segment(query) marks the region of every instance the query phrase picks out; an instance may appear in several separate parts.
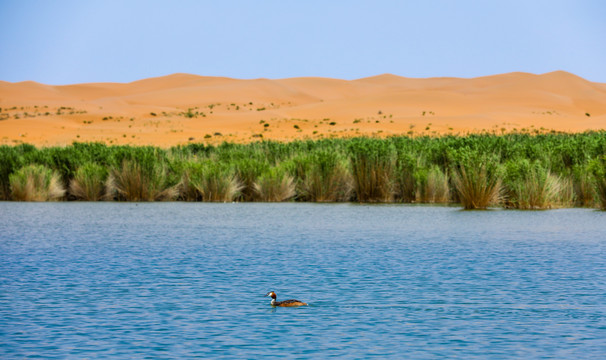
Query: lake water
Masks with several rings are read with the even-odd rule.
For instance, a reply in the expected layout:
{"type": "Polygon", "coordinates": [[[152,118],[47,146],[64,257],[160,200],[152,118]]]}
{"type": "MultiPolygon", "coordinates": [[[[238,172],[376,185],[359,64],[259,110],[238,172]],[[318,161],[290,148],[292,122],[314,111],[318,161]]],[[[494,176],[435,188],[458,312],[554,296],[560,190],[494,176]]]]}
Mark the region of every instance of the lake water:
{"type": "Polygon", "coordinates": [[[537,358],[598,359],[606,355],[606,212],[583,209],[540,211],[463,211],[454,207],[336,204],[75,203],[0,203],[0,359],[31,358],[56,359],[113,358],[120,359],[253,358],[455,358],[470,359],[537,358]],[[272,308],[265,294],[273,289],[281,300],[294,298],[310,303],[302,308],[272,308]]]}

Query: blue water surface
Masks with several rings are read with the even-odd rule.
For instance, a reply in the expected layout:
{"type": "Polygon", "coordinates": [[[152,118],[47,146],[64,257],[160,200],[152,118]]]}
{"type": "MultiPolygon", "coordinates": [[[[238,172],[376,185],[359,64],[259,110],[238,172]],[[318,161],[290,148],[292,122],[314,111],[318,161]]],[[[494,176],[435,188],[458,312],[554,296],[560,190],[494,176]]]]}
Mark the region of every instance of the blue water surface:
{"type": "Polygon", "coordinates": [[[0,202],[0,359],[68,359],[307,358],[451,358],[472,359],[537,358],[600,359],[606,355],[606,212],[583,209],[540,211],[463,211],[458,208],[402,205],[309,204],[101,203],[22,203],[0,202]],[[281,300],[293,298],[310,303],[306,308],[272,308],[265,294],[273,289],[281,300]]]}

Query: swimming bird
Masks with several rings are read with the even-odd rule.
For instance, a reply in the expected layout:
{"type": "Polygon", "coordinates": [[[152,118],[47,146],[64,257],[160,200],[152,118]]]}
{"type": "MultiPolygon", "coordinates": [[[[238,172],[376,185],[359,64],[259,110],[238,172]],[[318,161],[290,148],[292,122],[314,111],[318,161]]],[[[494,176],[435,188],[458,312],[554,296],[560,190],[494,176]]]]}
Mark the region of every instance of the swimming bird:
{"type": "Polygon", "coordinates": [[[271,303],[272,306],[287,307],[289,307],[304,306],[309,304],[302,302],[298,300],[293,299],[281,301],[276,301],[277,296],[275,292],[271,291],[264,296],[269,296],[272,298],[271,303]]]}

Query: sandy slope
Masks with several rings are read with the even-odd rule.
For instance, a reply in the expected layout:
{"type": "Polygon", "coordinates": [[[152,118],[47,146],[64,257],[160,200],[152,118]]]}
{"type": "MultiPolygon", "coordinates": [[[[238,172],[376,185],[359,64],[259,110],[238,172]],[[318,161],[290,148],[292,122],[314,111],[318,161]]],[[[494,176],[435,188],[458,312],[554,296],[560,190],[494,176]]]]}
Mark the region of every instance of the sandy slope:
{"type": "Polygon", "coordinates": [[[53,86],[32,82],[10,83],[0,81],[0,144],[31,143],[39,145],[62,145],[77,141],[100,141],[117,144],[149,144],[167,146],[201,141],[215,143],[225,141],[248,142],[262,138],[281,140],[364,135],[385,136],[397,134],[461,134],[486,131],[499,133],[513,131],[543,132],[552,130],[573,132],[606,128],[606,84],[590,82],[572,74],[561,71],[539,75],[512,73],[470,79],[450,78],[411,79],[388,74],[350,81],[325,78],[294,78],[274,80],[262,79],[246,80],[178,74],[126,83],[101,83],[53,86]]]}

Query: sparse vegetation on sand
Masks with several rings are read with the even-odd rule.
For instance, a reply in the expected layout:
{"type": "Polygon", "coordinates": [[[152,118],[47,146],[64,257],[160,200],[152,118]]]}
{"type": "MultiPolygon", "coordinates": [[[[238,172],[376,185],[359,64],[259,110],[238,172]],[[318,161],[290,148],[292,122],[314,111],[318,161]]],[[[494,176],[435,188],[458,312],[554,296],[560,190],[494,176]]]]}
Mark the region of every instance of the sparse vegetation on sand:
{"type": "Polygon", "coordinates": [[[30,145],[0,146],[0,197],[5,200],[91,200],[148,201],[171,200],[198,201],[266,201],[460,203],[465,208],[485,208],[491,206],[521,209],[541,209],[576,206],[606,208],[606,132],[589,132],[581,134],[541,134],[471,135],[467,136],[328,139],[288,142],[259,141],[248,144],[223,143],[217,146],[193,143],[167,149],[151,147],[113,146],[97,143],[77,143],[64,147],[38,148],[30,145]]]}

